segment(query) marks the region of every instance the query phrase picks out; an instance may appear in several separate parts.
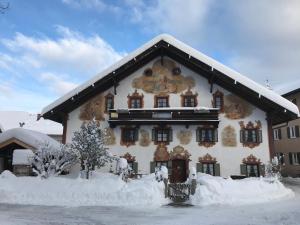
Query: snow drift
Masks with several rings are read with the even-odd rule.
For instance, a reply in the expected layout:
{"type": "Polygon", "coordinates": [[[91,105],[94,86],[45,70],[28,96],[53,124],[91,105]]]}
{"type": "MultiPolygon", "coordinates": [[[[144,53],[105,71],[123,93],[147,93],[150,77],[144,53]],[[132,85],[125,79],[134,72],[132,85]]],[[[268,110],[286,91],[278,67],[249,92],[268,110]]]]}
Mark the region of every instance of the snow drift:
{"type": "Polygon", "coordinates": [[[168,203],[168,200],[164,198],[164,186],[162,182],[156,182],[153,174],[145,177],[139,180],[132,180],[127,183],[117,176],[109,173],[97,173],[89,180],[79,178],[75,179],[63,177],[51,177],[47,179],[41,179],[38,177],[16,177],[13,175],[9,175],[9,171],[5,171],[0,176],[0,203],[23,204],[37,205],[78,206],[138,206],[157,207],[168,203]]]}
{"type": "Polygon", "coordinates": [[[225,179],[221,177],[216,177],[204,174],[199,173],[198,175],[196,192],[194,196],[191,196],[191,203],[194,205],[198,205],[225,204],[236,205],[251,204],[260,203],[287,198],[293,197],[294,195],[293,191],[285,187],[280,181],[276,180],[272,180],[265,178],[248,178],[240,180],[225,179]]]}

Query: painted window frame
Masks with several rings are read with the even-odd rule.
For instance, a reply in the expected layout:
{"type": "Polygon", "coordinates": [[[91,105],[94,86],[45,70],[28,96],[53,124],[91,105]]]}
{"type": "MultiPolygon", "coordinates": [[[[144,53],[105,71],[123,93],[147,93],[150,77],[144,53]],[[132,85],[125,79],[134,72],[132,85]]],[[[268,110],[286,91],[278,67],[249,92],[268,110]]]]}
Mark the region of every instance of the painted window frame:
{"type": "Polygon", "coordinates": [[[152,129],[152,140],[153,140],[155,144],[164,144],[168,145],[169,143],[173,141],[173,131],[171,127],[156,127],[152,129]],[[159,139],[159,135],[161,136],[159,139]]]}
{"type": "Polygon", "coordinates": [[[154,98],[154,108],[166,108],[170,107],[169,102],[169,95],[165,96],[161,96],[155,95],[154,98]],[[165,106],[160,106],[159,101],[159,100],[163,99],[164,99],[166,104],[165,106]]]}
{"type": "Polygon", "coordinates": [[[223,92],[222,92],[218,90],[213,94],[213,107],[215,108],[219,108],[219,110],[222,114],[224,111],[224,96],[223,92]],[[217,105],[217,102],[221,103],[219,104],[221,105],[217,105]]]}
{"type": "Polygon", "coordinates": [[[110,93],[108,93],[105,97],[105,111],[103,112],[108,113],[109,113],[109,110],[114,108],[114,95],[110,93]],[[111,104],[110,107],[108,106],[109,102],[111,104]]]}

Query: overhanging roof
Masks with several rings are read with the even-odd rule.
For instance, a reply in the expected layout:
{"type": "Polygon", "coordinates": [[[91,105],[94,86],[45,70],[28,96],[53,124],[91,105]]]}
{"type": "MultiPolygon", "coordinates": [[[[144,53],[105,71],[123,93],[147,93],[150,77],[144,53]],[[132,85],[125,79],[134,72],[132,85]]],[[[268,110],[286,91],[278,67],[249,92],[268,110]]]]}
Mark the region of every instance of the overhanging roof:
{"type": "Polygon", "coordinates": [[[43,117],[49,119],[62,123],[64,116],[92,97],[112,86],[117,85],[119,81],[123,79],[153,59],[158,56],[167,56],[175,60],[201,75],[207,78],[210,82],[215,83],[235,94],[245,99],[273,116],[273,120],[274,124],[284,122],[298,117],[299,113],[297,106],[274,92],[257,83],[243,75],[231,69],[211,58],[203,54],[189,46],[179,41],[170,35],[163,34],[156,37],[144,45],[122,59],[118,62],[86,82],[44,108],[41,113],[43,117]]]}

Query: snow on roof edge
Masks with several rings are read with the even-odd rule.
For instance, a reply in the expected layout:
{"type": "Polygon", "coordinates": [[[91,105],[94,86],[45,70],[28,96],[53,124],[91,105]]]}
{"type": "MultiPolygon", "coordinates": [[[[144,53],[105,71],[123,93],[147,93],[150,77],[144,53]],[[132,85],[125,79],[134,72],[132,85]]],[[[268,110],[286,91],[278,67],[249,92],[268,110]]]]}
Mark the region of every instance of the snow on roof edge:
{"type": "Polygon", "coordinates": [[[231,78],[237,82],[253,90],[258,93],[258,96],[263,96],[268,99],[299,116],[300,116],[298,107],[291,102],[281,96],[273,91],[268,89],[260,84],[243,75],[219,62],[204,54],[182,42],[176,39],[172,36],[168,34],[162,34],[155,37],[151,40],[146,43],[136,50],[132,52],[114,64],[92,78],[74,89],[52,103],[45,107],[43,109],[41,113],[43,115],[51,110],[57,106],[61,104],[88,87],[92,85],[100,79],[112,72],[118,68],[146,50],[160,41],[163,40],[177,48],[189,54],[195,58],[205,63],[213,68],[218,70],[227,76],[231,78]]]}

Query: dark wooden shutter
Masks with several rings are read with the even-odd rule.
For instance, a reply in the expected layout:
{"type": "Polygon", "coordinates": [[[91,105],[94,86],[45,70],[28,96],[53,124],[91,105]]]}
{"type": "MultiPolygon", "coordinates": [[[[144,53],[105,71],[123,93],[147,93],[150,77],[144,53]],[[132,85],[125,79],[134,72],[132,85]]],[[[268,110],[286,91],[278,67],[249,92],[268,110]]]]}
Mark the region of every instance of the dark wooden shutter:
{"type": "Polygon", "coordinates": [[[134,135],[135,141],[138,141],[139,132],[138,128],[135,128],[135,137],[134,135]]]}
{"type": "Polygon", "coordinates": [[[151,161],[153,162],[150,162],[150,173],[154,173],[155,171],[155,162],[151,161]]]}
{"type": "Polygon", "coordinates": [[[257,130],[257,136],[258,134],[257,139],[258,144],[259,143],[262,143],[262,130],[257,130]]]}
{"type": "Polygon", "coordinates": [[[278,139],[281,139],[282,138],[281,133],[281,128],[278,128],[278,139]]]}
{"type": "Polygon", "coordinates": [[[169,142],[171,142],[173,141],[173,133],[171,127],[169,130],[169,136],[168,134],[169,142]]]}
{"type": "Polygon", "coordinates": [[[298,151],[297,156],[297,163],[300,164],[300,153],[298,151]]]}
{"type": "Polygon", "coordinates": [[[247,176],[247,168],[245,164],[242,164],[240,165],[241,175],[243,175],[247,176]]]}
{"type": "Polygon", "coordinates": [[[200,130],[198,127],[196,130],[196,142],[200,142],[200,130]]]}
{"type": "Polygon", "coordinates": [[[153,128],[152,131],[152,141],[155,141],[156,139],[156,129],[153,128]]]}
{"type": "Polygon", "coordinates": [[[217,163],[214,165],[215,175],[216,176],[220,176],[220,165],[221,164],[217,163]]]}
{"type": "Polygon", "coordinates": [[[295,127],[295,131],[296,137],[299,137],[299,126],[297,124],[295,127]]]}
{"type": "Polygon", "coordinates": [[[290,137],[290,130],[288,126],[287,128],[287,135],[289,139],[290,137]]]}
{"type": "Polygon", "coordinates": [[[218,130],[219,129],[215,128],[214,133],[214,142],[218,142],[218,130]]]}
{"type": "Polygon", "coordinates": [[[259,175],[261,176],[265,176],[265,166],[266,165],[262,164],[260,165],[259,166],[259,175]]]}
{"type": "Polygon", "coordinates": [[[196,163],[196,172],[198,173],[199,172],[203,172],[202,169],[202,163],[200,162],[198,163],[196,163]]]}
{"type": "Polygon", "coordinates": [[[133,168],[132,168],[134,172],[134,173],[138,173],[138,163],[137,162],[133,162],[133,168]]]}
{"type": "Polygon", "coordinates": [[[244,142],[244,138],[245,134],[244,136],[245,131],[244,130],[240,130],[240,143],[244,143],[245,141],[244,142]]]}
{"type": "Polygon", "coordinates": [[[172,175],[172,160],[168,161],[168,174],[171,175],[172,175]]]}
{"type": "Polygon", "coordinates": [[[289,161],[290,165],[293,165],[292,154],[293,153],[289,153],[289,161]]]}

